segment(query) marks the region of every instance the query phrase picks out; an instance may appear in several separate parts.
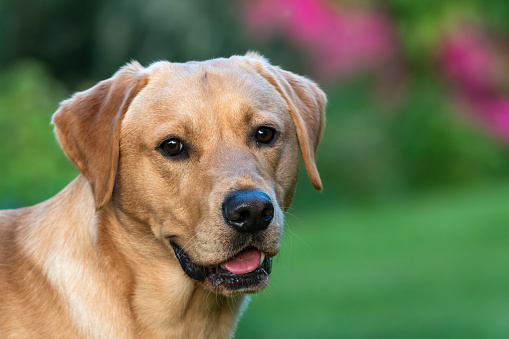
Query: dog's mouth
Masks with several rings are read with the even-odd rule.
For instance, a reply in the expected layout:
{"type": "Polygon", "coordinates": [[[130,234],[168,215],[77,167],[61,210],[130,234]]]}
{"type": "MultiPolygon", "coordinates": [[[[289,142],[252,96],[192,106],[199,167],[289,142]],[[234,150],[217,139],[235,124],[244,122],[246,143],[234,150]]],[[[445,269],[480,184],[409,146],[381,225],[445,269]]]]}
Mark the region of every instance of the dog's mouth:
{"type": "Polygon", "coordinates": [[[259,291],[267,286],[269,277],[272,267],[272,258],[266,257],[264,253],[253,247],[249,247],[239,252],[232,258],[216,266],[210,267],[202,266],[195,263],[190,259],[189,255],[182,250],[176,243],[170,242],[184,272],[192,279],[202,283],[209,289],[215,292],[227,294],[242,293],[254,293],[259,291]]]}

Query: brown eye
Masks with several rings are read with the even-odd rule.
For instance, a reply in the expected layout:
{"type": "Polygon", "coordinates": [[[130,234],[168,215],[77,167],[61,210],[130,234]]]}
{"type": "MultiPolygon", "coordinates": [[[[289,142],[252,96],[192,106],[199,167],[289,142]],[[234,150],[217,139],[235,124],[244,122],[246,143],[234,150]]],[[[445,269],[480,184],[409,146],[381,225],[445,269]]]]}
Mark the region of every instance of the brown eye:
{"type": "Polygon", "coordinates": [[[176,156],[182,153],[183,149],[183,145],[182,145],[181,141],[175,138],[171,138],[163,142],[160,147],[168,156],[176,156]]]}
{"type": "Polygon", "coordinates": [[[263,126],[259,128],[258,128],[255,134],[255,138],[258,143],[263,144],[270,144],[275,138],[277,133],[274,129],[270,127],[263,126]]]}

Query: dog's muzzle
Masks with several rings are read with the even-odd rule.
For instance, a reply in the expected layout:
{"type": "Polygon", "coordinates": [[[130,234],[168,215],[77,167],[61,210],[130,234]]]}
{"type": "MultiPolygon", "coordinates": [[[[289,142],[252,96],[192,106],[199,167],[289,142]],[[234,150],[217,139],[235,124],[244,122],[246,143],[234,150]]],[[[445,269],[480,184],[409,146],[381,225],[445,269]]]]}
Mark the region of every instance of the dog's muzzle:
{"type": "MultiPolygon", "coordinates": [[[[199,265],[192,261],[189,255],[175,242],[170,242],[184,272],[192,279],[204,283],[215,290],[226,290],[232,292],[238,291],[252,293],[264,288],[268,282],[268,277],[272,268],[272,258],[267,257],[258,247],[247,244],[245,248],[224,262],[214,267],[207,267],[199,265]]],[[[274,217],[274,207],[270,198],[267,194],[257,190],[236,191],[227,196],[222,205],[222,213],[225,222],[239,233],[255,234],[267,229],[274,217]]]]}

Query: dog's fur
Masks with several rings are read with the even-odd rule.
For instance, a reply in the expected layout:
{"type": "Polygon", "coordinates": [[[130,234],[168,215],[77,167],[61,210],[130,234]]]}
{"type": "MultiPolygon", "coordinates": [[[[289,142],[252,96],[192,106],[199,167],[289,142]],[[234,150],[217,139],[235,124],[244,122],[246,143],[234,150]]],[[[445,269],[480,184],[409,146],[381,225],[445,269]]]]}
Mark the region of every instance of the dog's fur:
{"type": "Polygon", "coordinates": [[[169,243],[169,239],[176,239],[194,262],[204,266],[217,266],[248,245],[256,247],[271,257],[278,253],[284,213],[291,202],[297,179],[299,147],[313,186],[321,190],[321,183],[314,160],[324,121],[325,94],[311,81],[271,65],[258,54],[250,53],[244,56],[181,64],[158,62],[145,69],[134,62],[122,68],[111,78],[63,102],[53,118],[57,136],[64,151],[82,173],[56,196],[36,206],[0,212],[0,337],[39,338],[225,338],[232,334],[248,293],[253,293],[265,287],[266,283],[252,288],[235,290],[192,280],[184,273],[169,243]],[[274,218],[267,229],[252,235],[240,234],[224,222],[220,207],[229,192],[256,188],[267,194],[274,203],[274,218]],[[187,158],[176,160],[163,156],[157,147],[170,136],[176,136],[185,141],[190,153],[187,158]],[[253,129],[268,124],[280,132],[278,140],[271,147],[261,147],[252,141],[253,129]]]}

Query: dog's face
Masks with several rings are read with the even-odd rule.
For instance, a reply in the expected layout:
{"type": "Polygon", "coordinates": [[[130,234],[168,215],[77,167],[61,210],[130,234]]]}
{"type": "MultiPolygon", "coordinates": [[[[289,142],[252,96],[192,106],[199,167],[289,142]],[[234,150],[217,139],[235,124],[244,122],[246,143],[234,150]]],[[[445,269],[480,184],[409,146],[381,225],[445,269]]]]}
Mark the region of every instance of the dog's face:
{"type": "MultiPolygon", "coordinates": [[[[311,81],[271,66],[262,58],[252,55],[248,57],[240,57],[182,64],[159,62],[146,69],[130,69],[130,75],[117,73],[100,99],[93,99],[97,110],[107,110],[113,122],[108,130],[111,135],[105,142],[119,145],[106,155],[108,166],[99,170],[80,158],[74,141],[71,146],[67,138],[66,107],[77,107],[78,97],[64,104],[54,119],[63,148],[91,182],[98,209],[111,199],[120,218],[131,232],[140,232],[139,227],[150,233],[170,252],[174,253],[185,273],[211,291],[227,295],[257,292],[267,285],[273,257],[278,253],[285,211],[291,202],[297,179],[299,143],[303,152],[305,164],[316,188],[321,186],[314,162],[314,153],[321,131],[323,120],[324,95],[311,81]],[[120,96],[113,108],[97,101],[112,100],[111,96],[120,96]]],[[[101,150],[95,150],[95,157],[102,157],[101,150]]],[[[92,147],[79,145],[80,149],[92,147]]],[[[90,99],[90,93],[84,97],[90,99]]]]}

